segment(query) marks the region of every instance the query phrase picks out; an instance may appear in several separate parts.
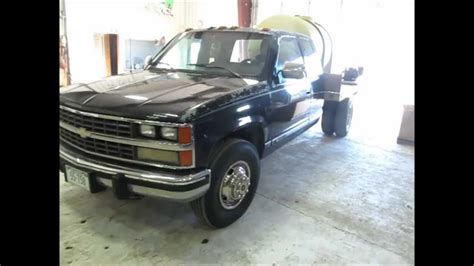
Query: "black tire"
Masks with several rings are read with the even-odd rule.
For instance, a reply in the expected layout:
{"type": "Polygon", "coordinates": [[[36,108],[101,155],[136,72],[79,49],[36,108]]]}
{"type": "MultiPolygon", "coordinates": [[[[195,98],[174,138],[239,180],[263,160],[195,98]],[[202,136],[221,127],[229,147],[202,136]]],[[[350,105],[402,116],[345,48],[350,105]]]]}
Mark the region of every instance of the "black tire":
{"type": "Polygon", "coordinates": [[[348,134],[351,124],[352,119],[353,107],[352,101],[348,98],[338,104],[336,114],[334,126],[334,130],[337,137],[344,137],[348,134]]]}
{"type": "Polygon", "coordinates": [[[204,196],[191,202],[191,207],[198,218],[204,223],[214,228],[222,228],[231,224],[240,218],[246,211],[250,205],[254,197],[258,184],[260,172],[260,159],[257,151],[254,145],[247,141],[239,139],[227,139],[218,149],[210,163],[211,173],[211,181],[210,188],[204,196]],[[244,196],[242,201],[233,209],[225,209],[221,200],[220,189],[226,173],[232,165],[240,161],[246,162],[250,172],[250,184],[248,187],[248,193],[244,196]]]}
{"type": "Polygon", "coordinates": [[[323,133],[328,136],[332,136],[335,130],[335,123],[337,107],[337,102],[332,102],[326,101],[324,104],[321,125],[323,133]]]}

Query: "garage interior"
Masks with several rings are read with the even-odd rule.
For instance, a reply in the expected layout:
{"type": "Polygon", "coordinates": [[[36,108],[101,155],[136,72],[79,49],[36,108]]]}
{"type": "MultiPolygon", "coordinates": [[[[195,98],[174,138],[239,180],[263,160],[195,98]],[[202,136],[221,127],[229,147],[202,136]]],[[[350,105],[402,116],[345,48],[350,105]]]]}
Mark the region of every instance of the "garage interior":
{"type": "Polygon", "coordinates": [[[337,73],[349,66],[364,66],[364,74],[360,79],[361,90],[356,98],[351,131],[346,138],[327,137],[322,133],[320,122],[262,160],[260,183],[254,201],[244,216],[229,227],[218,230],[209,229],[198,222],[188,205],[148,197],[136,200],[117,200],[110,191],[92,194],[64,181],[64,176],[60,172],[60,265],[109,264],[141,265],[146,264],[210,264],[221,263],[244,264],[414,264],[414,1],[361,0],[185,0],[165,1],[61,0],[60,86],[89,82],[108,76],[143,68],[146,55],[157,51],[176,34],[188,28],[203,28],[213,26],[232,26],[246,23],[242,17],[242,6],[250,6],[250,27],[272,15],[281,14],[309,16],[326,27],[333,37],[334,49],[333,72],[337,73]]]}

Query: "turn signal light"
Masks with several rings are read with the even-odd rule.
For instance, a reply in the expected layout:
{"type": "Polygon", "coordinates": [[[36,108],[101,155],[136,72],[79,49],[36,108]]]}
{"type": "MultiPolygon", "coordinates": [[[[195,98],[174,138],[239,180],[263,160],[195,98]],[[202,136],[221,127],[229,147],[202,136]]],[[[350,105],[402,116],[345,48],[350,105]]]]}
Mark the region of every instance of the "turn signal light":
{"type": "Polygon", "coordinates": [[[191,150],[187,151],[180,151],[179,154],[180,165],[183,166],[191,166],[193,162],[193,155],[191,150]]]}
{"type": "Polygon", "coordinates": [[[179,127],[178,132],[179,130],[178,137],[178,142],[181,144],[187,144],[191,142],[192,140],[192,136],[191,127],[179,127]]]}

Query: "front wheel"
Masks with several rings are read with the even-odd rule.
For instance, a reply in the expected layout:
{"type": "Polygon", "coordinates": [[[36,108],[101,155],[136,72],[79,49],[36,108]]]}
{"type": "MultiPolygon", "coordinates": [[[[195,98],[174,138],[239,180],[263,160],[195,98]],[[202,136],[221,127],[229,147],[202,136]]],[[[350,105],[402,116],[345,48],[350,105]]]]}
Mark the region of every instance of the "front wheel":
{"type": "Polygon", "coordinates": [[[211,163],[211,181],[210,188],[204,196],[192,202],[191,207],[200,220],[210,226],[216,228],[223,228],[233,223],[243,215],[251,204],[257,188],[260,174],[260,162],[258,153],[254,145],[247,141],[239,139],[227,139],[218,149],[211,163]]]}

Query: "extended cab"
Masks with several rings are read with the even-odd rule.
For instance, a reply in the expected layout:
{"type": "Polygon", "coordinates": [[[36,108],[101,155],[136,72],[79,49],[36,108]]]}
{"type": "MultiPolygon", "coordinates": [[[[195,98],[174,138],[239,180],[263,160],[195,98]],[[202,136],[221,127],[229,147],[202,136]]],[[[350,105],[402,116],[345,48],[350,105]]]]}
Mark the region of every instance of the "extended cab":
{"type": "Polygon", "coordinates": [[[94,193],[109,187],[119,200],[144,195],[191,203],[193,210],[208,225],[219,228],[227,226],[242,216],[249,206],[258,186],[260,171],[260,159],[287,140],[315,124],[322,116],[324,133],[345,136],[349,130],[352,108],[350,96],[343,96],[341,88],[345,82],[343,77],[329,73],[327,67],[330,62],[328,40],[321,37],[323,47],[318,47],[312,38],[302,34],[279,30],[239,28],[212,28],[201,30],[189,30],[178,35],[148,62],[147,69],[109,77],[92,83],[71,85],[60,92],[60,170],[65,173],[66,181],[79,185],[94,193]]]}

